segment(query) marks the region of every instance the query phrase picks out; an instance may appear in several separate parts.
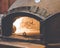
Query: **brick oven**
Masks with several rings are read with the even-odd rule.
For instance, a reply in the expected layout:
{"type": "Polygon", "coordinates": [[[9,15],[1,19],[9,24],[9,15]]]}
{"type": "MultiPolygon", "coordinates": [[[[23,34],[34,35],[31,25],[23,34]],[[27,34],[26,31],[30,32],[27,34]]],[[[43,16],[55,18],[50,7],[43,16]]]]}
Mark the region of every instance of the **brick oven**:
{"type": "Polygon", "coordinates": [[[48,13],[48,12],[45,8],[41,8],[38,6],[34,6],[36,5],[30,6],[31,5],[27,6],[21,6],[17,5],[19,6],[15,8],[15,5],[13,8],[11,5],[12,9],[10,8],[7,13],[8,14],[6,14],[2,17],[1,24],[1,36],[2,40],[6,40],[5,39],[8,41],[13,41],[11,40],[16,41],[23,42],[27,42],[35,44],[43,44],[43,45],[47,47],[45,48],[50,47],[50,48],[53,47],[53,48],[58,46],[59,48],[60,46],[60,21],[59,23],[60,19],[60,13],[58,12],[57,14],[56,12],[53,14],[48,13]]]}

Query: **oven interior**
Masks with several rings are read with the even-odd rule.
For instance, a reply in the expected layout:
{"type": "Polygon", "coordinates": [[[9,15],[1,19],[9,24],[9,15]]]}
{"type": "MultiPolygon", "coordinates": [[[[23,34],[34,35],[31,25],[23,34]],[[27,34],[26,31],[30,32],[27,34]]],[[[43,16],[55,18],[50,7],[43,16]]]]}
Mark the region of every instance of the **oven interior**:
{"type": "Polygon", "coordinates": [[[8,38],[17,39],[21,41],[26,41],[33,42],[36,43],[34,42],[39,43],[40,43],[40,35],[41,33],[40,28],[42,20],[42,19],[35,15],[26,13],[18,12],[20,13],[14,13],[10,14],[5,17],[2,18],[2,36],[6,38],[8,38]]]}

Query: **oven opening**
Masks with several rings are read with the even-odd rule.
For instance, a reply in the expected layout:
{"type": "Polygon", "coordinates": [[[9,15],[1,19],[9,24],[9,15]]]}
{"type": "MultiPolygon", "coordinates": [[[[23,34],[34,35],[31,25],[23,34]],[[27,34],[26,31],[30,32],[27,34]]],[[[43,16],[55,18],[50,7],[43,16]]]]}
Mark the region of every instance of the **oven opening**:
{"type": "MultiPolygon", "coordinates": [[[[24,42],[38,43],[40,43],[40,37],[41,33],[40,30],[40,26],[41,22],[39,21],[41,21],[39,17],[31,14],[24,13],[20,14],[22,13],[18,13],[16,14],[12,14],[8,15],[2,19],[2,36],[6,38],[11,38],[12,39],[17,41],[18,40],[24,42]]],[[[9,39],[9,40],[10,40],[11,39],[9,39]]]]}
{"type": "Polygon", "coordinates": [[[40,21],[37,20],[37,19],[26,16],[21,16],[23,17],[16,17],[12,20],[14,20],[12,27],[12,35],[18,36],[31,37],[36,38],[40,38],[40,21]]]}

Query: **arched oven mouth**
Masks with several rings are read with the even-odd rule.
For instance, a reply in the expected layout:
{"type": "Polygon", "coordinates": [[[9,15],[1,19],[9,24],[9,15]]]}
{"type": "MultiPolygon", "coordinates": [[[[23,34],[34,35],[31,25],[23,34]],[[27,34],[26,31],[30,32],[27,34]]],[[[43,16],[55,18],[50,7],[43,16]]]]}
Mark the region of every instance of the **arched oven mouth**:
{"type": "Polygon", "coordinates": [[[14,39],[19,39],[19,40],[29,40],[29,41],[34,41],[35,42],[36,41],[36,43],[40,43],[40,34],[41,34],[40,27],[41,26],[41,23],[44,20],[37,15],[31,13],[28,13],[28,12],[14,12],[14,13],[8,14],[5,17],[2,18],[2,36],[6,38],[14,38],[14,39]],[[23,20],[23,22],[25,22],[24,25],[23,24],[21,24],[22,26],[27,26],[22,28],[22,29],[19,30],[17,29],[17,26],[20,27],[18,26],[18,19],[20,23],[23,20]],[[18,30],[18,32],[16,32],[18,30]],[[20,30],[21,32],[19,32],[20,30]],[[21,20],[21,19],[23,19],[21,20]],[[32,21],[31,21],[32,20],[32,21]],[[27,23],[27,24],[26,23],[27,23]],[[15,24],[15,25],[14,25],[15,24]],[[17,24],[17,25],[16,24],[17,24]],[[35,41],[34,40],[35,40],[35,41]]]}

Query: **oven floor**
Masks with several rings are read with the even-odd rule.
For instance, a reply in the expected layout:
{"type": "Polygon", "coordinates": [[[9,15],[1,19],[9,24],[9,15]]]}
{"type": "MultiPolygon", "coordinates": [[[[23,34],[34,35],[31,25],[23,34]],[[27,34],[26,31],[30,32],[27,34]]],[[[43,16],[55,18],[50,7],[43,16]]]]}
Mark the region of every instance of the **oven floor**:
{"type": "Polygon", "coordinates": [[[3,39],[6,39],[11,41],[11,40],[24,42],[28,42],[38,44],[40,44],[40,39],[30,37],[20,36],[16,35],[12,35],[10,36],[6,37],[8,36],[3,36],[3,39]]]}
{"type": "Polygon", "coordinates": [[[29,40],[40,40],[40,39],[36,37],[37,38],[33,37],[23,36],[12,34],[14,35],[9,36],[9,38],[14,38],[18,39],[29,40]]]}
{"type": "Polygon", "coordinates": [[[40,44],[36,44],[24,42],[20,42],[16,41],[17,42],[13,41],[5,41],[7,40],[3,41],[5,40],[0,40],[0,46],[1,48],[5,47],[6,48],[12,47],[10,48],[45,48],[45,46],[40,44]],[[2,46],[3,46],[4,47],[2,47],[2,46]]]}
{"type": "Polygon", "coordinates": [[[9,48],[10,46],[11,48],[45,48],[45,46],[39,43],[34,43],[38,41],[39,42],[40,41],[40,39],[30,38],[31,37],[17,36],[17,35],[11,35],[12,36],[6,37],[6,36],[0,37],[0,48],[4,48],[5,47],[5,48],[9,48]],[[38,40],[39,40],[39,41],[38,40]]]}

